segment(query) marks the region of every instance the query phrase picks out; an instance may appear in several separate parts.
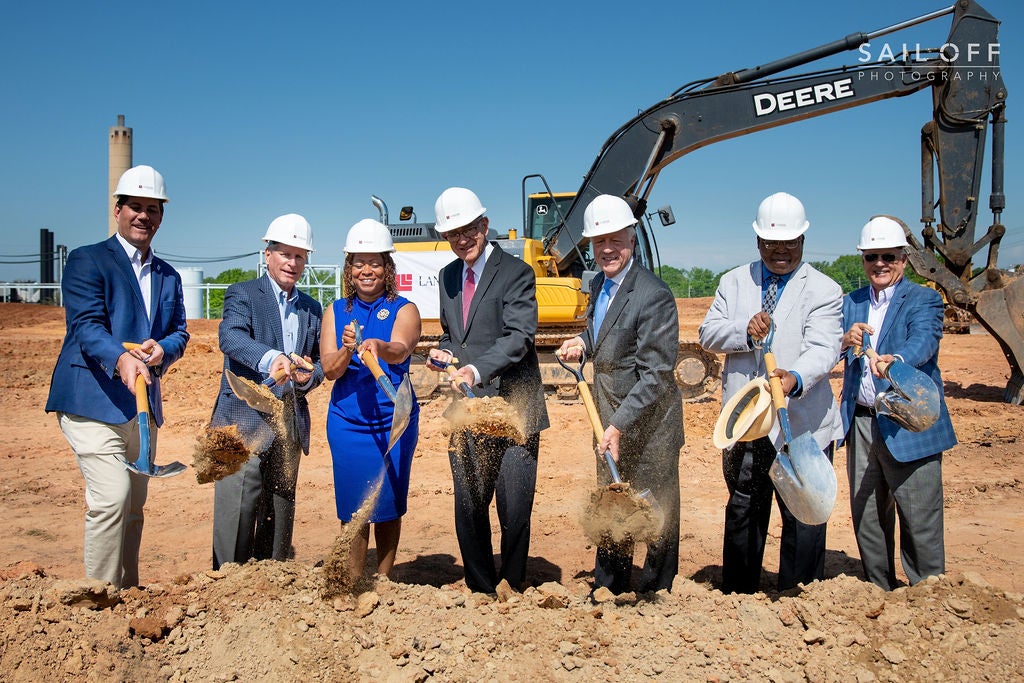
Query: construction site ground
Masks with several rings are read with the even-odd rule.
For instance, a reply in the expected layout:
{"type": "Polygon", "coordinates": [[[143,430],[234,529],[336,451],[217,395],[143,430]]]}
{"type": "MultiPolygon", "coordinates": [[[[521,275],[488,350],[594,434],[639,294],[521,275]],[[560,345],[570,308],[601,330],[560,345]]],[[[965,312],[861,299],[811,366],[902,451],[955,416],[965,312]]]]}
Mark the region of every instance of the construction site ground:
{"type": "MultiPolygon", "coordinates": [[[[680,455],[681,520],[680,574],[672,590],[656,594],[591,597],[594,550],[581,530],[580,515],[594,483],[595,459],[584,405],[548,399],[552,428],[542,434],[528,576],[531,587],[521,594],[474,595],[466,592],[453,523],[453,501],[443,397],[423,405],[409,500],[393,580],[367,580],[353,595],[324,600],[319,564],[339,533],[324,423],[330,383],[312,394],[313,446],[300,468],[294,560],[210,569],[213,484],[198,485],[193,472],[150,483],[141,564],[143,587],[113,595],[82,580],[84,495],[82,477],[54,416],[43,413],[51,372],[65,329],[61,308],[5,303],[0,306],[0,499],[6,520],[0,538],[0,680],[104,680],[246,681],[265,680],[424,680],[923,681],[1020,680],[1024,675],[1024,459],[1024,408],[1001,401],[1009,369],[996,341],[982,330],[943,338],[940,358],[949,408],[960,444],[944,456],[947,575],[887,594],[863,581],[850,520],[843,448],[835,456],[840,496],[829,524],[825,580],[781,595],[774,591],[780,526],[774,511],[760,595],[724,595],[719,591],[725,485],[711,434],[719,409],[718,398],[685,404],[686,443],[680,455]]],[[[195,320],[186,356],[164,378],[164,415],[156,462],[191,461],[195,438],[208,421],[221,373],[216,321],[195,320]]],[[[678,300],[681,338],[693,339],[711,299],[678,300]]],[[[838,393],[842,373],[836,368],[830,381],[838,393]]]]}

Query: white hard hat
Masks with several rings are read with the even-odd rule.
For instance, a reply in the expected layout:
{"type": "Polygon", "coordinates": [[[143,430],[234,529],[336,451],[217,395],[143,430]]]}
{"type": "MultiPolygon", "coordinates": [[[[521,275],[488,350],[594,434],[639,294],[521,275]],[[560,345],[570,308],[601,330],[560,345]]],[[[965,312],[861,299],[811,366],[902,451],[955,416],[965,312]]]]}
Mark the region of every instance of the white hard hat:
{"type": "Polygon", "coordinates": [[[809,223],[806,218],[804,206],[796,197],[784,192],[778,192],[764,199],[759,206],[756,219],[753,224],[753,228],[756,234],[764,240],[783,241],[796,239],[808,229],[809,223]]]}
{"type": "Polygon", "coordinates": [[[390,231],[384,224],[372,219],[364,219],[359,221],[350,228],[347,235],[344,250],[345,254],[362,253],[389,253],[395,251],[390,231]]]}
{"type": "Polygon", "coordinates": [[[464,227],[483,215],[486,211],[476,194],[466,188],[452,187],[445,190],[437,199],[435,205],[435,215],[436,221],[435,228],[440,234],[464,227]]]}
{"type": "Polygon", "coordinates": [[[303,216],[296,214],[286,214],[274,219],[270,224],[263,238],[264,242],[275,242],[303,249],[309,252],[313,252],[313,238],[311,226],[303,216]]]}
{"type": "Polygon", "coordinates": [[[860,241],[856,248],[860,250],[894,248],[906,248],[908,244],[903,226],[895,220],[886,216],[875,216],[863,227],[860,236],[860,241]]]}
{"type": "Polygon", "coordinates": [[[584,214],[584,228],[582,236],[588,238],[613,233],[636,224],[638,220],[634,215],[627,202],[621,197],[603,194],[593,199],[586,208],[584,214]]]}
{"type": "Polygon", "coordinates": [[[166,195],[165,184],[163,176],[153,168],[147,165],[140,165],[131,168],[124,172],[120,177],[113,196],[131,196],[156,199],[164,202],[169,201],[166,195]]]}

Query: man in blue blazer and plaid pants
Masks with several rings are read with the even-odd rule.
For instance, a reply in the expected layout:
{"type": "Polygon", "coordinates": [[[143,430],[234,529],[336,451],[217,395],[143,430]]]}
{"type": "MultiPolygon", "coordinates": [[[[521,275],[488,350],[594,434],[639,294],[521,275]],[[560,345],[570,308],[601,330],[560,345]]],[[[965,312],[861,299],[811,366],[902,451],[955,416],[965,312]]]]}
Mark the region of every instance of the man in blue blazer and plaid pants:
{"type": "Polygon", "coordinates": [[[250,558],[284,560],[290,558],[295,508],[295,496],[300,453],[309,452],[310,417],[306,395],[324,380],[319,358],[319,340],[322,316],[322,305],[296,286],[304,271],[309,253],[313,251],[312,232],[307,220],[295,213],[275,218],[264,235],[267,273],[256,279],[234,284],[225,293],[223,319],[219,328],[219,346],[224,355],[224,369],[257,384],[277,370],[291,370],[272,390],[284,403],[284,420],[294,420],[295,429],[278,434],[271,416],[257,411],[233,394],[224,374],[211,420],[212,428],[235,424],[253,455],[237,472],[214,483],[213,569],[227,562],[245,563],[250,558]],[[294,368],[288,356],[293,353],[303,357],[315,367],[310,373],[294,368]]]}
{"type": "Polygon", "coordinates": [[[846,295],[843,306],[843,349],[845,366],[841,408],[847,443],[847,462],[854,529],[866,578],[887,591],[898,587],[895,569],[895,517],[899,517],[902,566],[911,584],[945,572],[942,472],[942,453],[957,443],[943,395],[943,384],[937,362],[943,322],[943,305],[938,292],[908,281],[903,275],[907,264],[905,226],[889,216],[876,216],[864,226],[858,246],[869,285],[846,295]],[[873,409],[876,394],[890,387],[878,371],[877,362],[854,354],[855,348],[871,344],[883,363],[898,360],[918,368],[934,381],[941,397],[938,422],[923,432],[911,432],[873,409]]]}

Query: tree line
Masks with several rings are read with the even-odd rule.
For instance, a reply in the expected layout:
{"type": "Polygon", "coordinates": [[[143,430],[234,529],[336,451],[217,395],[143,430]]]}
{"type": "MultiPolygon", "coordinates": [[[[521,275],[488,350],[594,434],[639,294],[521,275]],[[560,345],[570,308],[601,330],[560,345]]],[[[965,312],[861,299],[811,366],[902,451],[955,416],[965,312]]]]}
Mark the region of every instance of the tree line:
{"type": "MultiPolygon", "coordinates": [[[[684,269],[663,265],[660,269],[660,276],[668,285],[676,298],[697,298],[714,296],[720,279],[729,269],[716,273],[709,269],[700,267],[684,269]]],[[[822,261],[810,262],[812,266],[837,282],[845,294],[867,284],[859,255],[846,255],[839,257],[830,263],[822,261]]],[[[204,277],[204,283],[231,284],[255,278],[257,273],[254,269],[233,268],[222,272],[215,277],[204,277]]],[[[209,295],[210,315],[215,318],[222,316],[224,294],[223,290],[210,290],[209,295]]],[[[920,283],[926,282],[908,267],[907,276],[914,281],[920,283]]]]}
{"type": "MultiPolygon", "coordinates": [[[[713,296],[717,289],[720,278],[732,268],[716,273],[706,268],[698,267],[683,269],[663,265],[660,269],[660,276],[668,285],[676,298],[696,298],[713,296]]],[[[846,294],[867,284],[862,264],[861,255],[841,255],[832,262],[818,261],[809,262],[812,266],[838,283],[846,294]]],[[[910,280],[922,284],[926,281],[908,267],[906,274],[910,280]]]]}

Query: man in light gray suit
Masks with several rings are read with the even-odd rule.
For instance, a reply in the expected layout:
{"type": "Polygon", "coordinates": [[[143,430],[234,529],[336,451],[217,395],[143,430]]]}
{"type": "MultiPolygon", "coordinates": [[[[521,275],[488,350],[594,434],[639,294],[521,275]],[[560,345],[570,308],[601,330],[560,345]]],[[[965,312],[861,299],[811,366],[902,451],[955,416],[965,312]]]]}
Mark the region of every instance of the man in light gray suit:
{"type": "MultiPolygon", "coordinates": [[[[534,344],[538,320],[535,274],[527,264],[487,241],[488,221],[478,197],[468,189],[456,187],[445,190],[435,203],[436,229],[446,238],[457,258],[440,271],[440,322],[443,330],[438,349],[430,350],[430,357],[446,364],[456,355],[462,365],[455,374],[453,389],[462,381],[470,385],[478,396],[502,396],[524,418],[525,445],[502,437],[471,436],[465,430],[452,433],[449,450],[455,494],[455,524],[468,588],[475,592],[494,593],[501,578],[518,591],[525,585],[530,536],[530,525],[536,481],[540,431],[549,426],[537,353],[534,344]],[[501,529],[501,570],[494,566],[489,513],[490,501],[495,498],[501,529]]],[[[440,371],[428,358],[427,368],[440,371]]]]}
{"type": "MultiPolygon", "coordinates": [[[[804,234],[809,225],[801,201],[781,191],[766,198],[760,205],[754,227],[761,259],[725,273],[699,332],[700,343],[708,351],[725,354],[722,405],[754,377],[765,374],[763,354],[753,343],[766,337],[774,320],[773,352],[779,367],[776,373],[788,398],[789,419],[794,437],[809,432],[831,462],[835,441],[842,438],[842,420],[829,383],[829,373],[838,362],[842,329],[842,290],[834,281],[802,261],[804,234]]],[[[722,592],[752,593],[759,590],[762,560],[775,490],[768,472],[782,442],[778,428],[771,435],[747,442],[742,441],[723,451],[723,469],[730,496],[725,510],[722,592]]],[[[778,579],[779,591],[824,578],[825,524],[809,526],[798,521],[778,496],[783,522],[778,579]]]]}
{"type": "MultiPolygon", "coordinates": [[[[682,398],[673,374],[678,348],[678,314],[670,288],[634,258],[636,218],[623,198],[600,194],[585,208],[583,237],[590,237],[594,259],[603,272],[592,281],[587,317],[588,325],[583,335],[564,341],[559,352],[569,361],[578,361],[584,353],[593,358],[596,403],[605,432],[598,440],[598,478],[604,485],[612,482],[603,455],[609,449],[623,479],[637,490],[650,489],[666,516],[659,539],[647,545],[646,559],[640,575],[639,590],[644,592],[670,589],[678,570],[680,522],[679,452],[684,442],[682,398]]],[[[614,544],[597,548],[595,567],[595,584],[619,594],[630,590],[634,544],[614,544]]]]}
{"type": "Polygon", "coordinates": [[[232,285],[225,293],[223,319],[219,329],[219,343],[224,356],[224,369],[258,384],[267,376],[282,370],[289,372],[272,391],[284,401],[285,420],[294,420],[299,443],[286,443],[290,435],[277,433],[271,416],[253,409],[233,394],[224,374],[211,421],[212,428],[236,424],[243,439],[254,454],[239,471],[215,483],[213,543],[213,568],[227,562],[245,563],[249,558],[284,560],[290,556],[299,452],[309,453],[310,416],[306,396],[324,380],[319,358],[319,340],[322,316],[322,305],[296,287],[313,247],[311,227],[301,215],[287,214],[272,221],[265,235],[267,273],[261,277],[232,285]],[[295,367],[287,355],[294,352],[314,365],[310,373],[295,367]]]}

